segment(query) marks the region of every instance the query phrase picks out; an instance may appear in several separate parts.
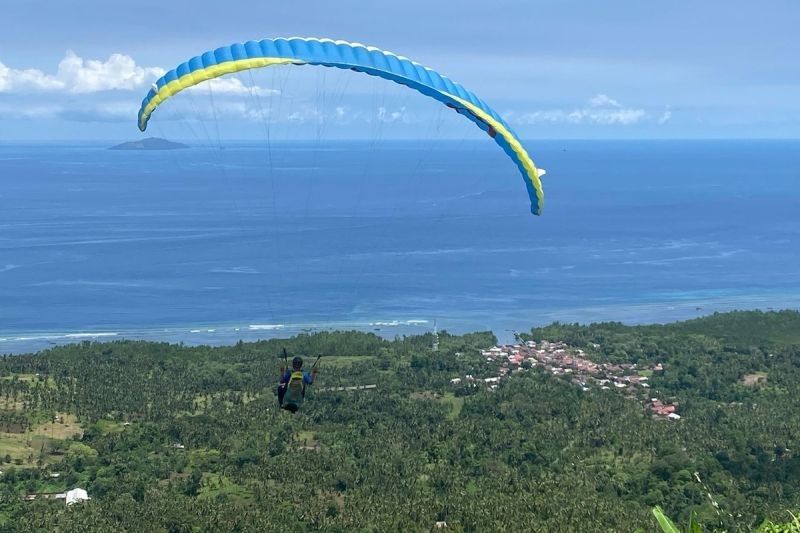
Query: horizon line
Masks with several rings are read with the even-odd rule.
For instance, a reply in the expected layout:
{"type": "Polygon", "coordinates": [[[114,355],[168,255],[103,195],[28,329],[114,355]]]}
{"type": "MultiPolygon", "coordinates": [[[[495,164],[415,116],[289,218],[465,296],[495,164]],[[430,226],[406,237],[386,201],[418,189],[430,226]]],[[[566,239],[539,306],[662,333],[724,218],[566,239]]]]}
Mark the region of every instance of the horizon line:
{"type": "MultiPolygon", "coordinates": [[[[606,137],[568,137],[536,138],[521,139],[524,143],[545,142],[664,142],[687,141],[741,141],[745,142],[764,141],[800,141],[800,136],[796,137],[606,137]]],[[[0,144],[25,144],[29,143],[42,144],[52,143],[69,144],[107,143],[131,142],[140,141],[147,138],[159,138],[181,143],[198,145],[197,138],[190,139],[175,137],[163,137],[155,135],[146,137],[132,138],[108,138],[86,139],[59,138],[39,139],[0,139],[0,144]]],[[[443,138],[432,140],[428,138],[400,137],[396,138],[383,138],[380,142],[434,142],[483,143],[484,139],[475,139],[443,138]]],[[[255,138],[242,138],[238,139],[211,139],[199,144],[201,146],[219,144],[244,143],[253,143],[266,144],[267,140],[255,138]]],[[[273,144],[303,142],[320,142],[316,137],[281,139],[271,139],[268,143],[273,144]]],[[[369,137],[355,137],[353,138],[333,138],[323,142],[375,142],[369,137]]]]}

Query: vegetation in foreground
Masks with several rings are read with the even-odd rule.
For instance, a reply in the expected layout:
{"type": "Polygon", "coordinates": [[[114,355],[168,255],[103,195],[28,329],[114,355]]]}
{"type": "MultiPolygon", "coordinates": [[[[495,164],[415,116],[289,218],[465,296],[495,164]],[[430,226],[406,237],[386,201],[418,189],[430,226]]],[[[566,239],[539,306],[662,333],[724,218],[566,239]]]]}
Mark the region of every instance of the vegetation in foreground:
{"type": "Polygon", "coordinates": [[[752,530],[766,523],[791,525],[786,510],[800,509],[800,313],[740,312],[667,325],[630,327],[615,323],[581,325],[557,324],[532,330],[524,339],[565,341],[598,362],[663,364],[665,369],[649,378],[655,396],[674,399],[680,407],[681,420],[654,419],[640,403],[614,390],[577,388],[567,376],[553,376],[536,370],[510,375],[496,387],[452,385],[450,379],[471,375],[478,379],[497,375],[497,365],[479,354],[497,341],[489,332],[458,336],[440,334],[440,349],[433,353],[431,335],[388,340],[357,332],[324,333],[218,348],[136,342],[88,343],[57,348],[35,355],[2,358],[0,370],[0,529],[12,531],[57,530],[151,531],[313,529],[340,531],[430,530],[438,521],[454,531],[521,530],[659,530],[652,508],[658,505],[678,524],[698,523],[708,530],[752,530]],[[295,417],[276,409],[277,356],[285,345],[291,354],[324,355],[318,387],[295,417]],[[44,497],[76,487],[86,488],[92,500],[72,507],[44,497]],[[375,389],[342,392],[330,388],[375,384],[375,389]]]}

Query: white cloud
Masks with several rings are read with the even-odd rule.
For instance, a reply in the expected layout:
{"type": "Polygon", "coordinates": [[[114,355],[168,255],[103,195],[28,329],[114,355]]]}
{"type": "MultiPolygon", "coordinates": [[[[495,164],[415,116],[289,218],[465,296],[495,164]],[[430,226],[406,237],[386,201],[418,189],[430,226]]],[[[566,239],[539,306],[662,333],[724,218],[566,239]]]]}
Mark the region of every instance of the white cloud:
{"type": "Polygon", "coordinates": [[[58,68],[57,79],[63,82],[67,91],[75,93],[89,93],[112,90],[132,90],[147,86],[165,73],[164,69],[157,67],[139,67],[130,56],[119,54],[112,54],[106,62],[95,60],[85,60],[69,50],[65,57],[59,64],[58,68]]]}
{"type": "Polygon", "coordinates": [[[629,125],[638,123],[648,117],[647,112],[641,109],[626,107],[616,100],[604,94],[598,94],[588,99],[586,106],[568,110],[560,109],[543,110],[519,114],[512,112],[506,113],[505,118],[511,122],[520,125],[551,123],[594,124],[599,125],[629,125]]]}
{"type": "Polygon", "coordinates": [[[184,99],[176,98],[174,104],[161,106],[157,112],[159,121],[167,121],[212,123],[219,120],[236,119],[242,119],[259,122],[264,120],[267,116],[267,110],[260,107],[251,102],[240,100],[221,99],[215,100],[213,105],[205,105],[190,99],[184,99]]]}
{"type": "Polygon", "coordinates": [[[658,125],[662,125],[669,121],[672,117],[672,113],[671,108],[667,107],[664,112],[658,120],[658,125]]]}
{"type": "Polygon", "coordinates": [[[164,73],[163,69],[156,67],[141,67],[129,56],[121,54],[113,54],[105,61],[84,59],[69,50],[58,66],[56,74],[47,74],[37,69],[13,69],[0,62],[0,92],[50,91],[76,93],[90,93],[113,90],[133,90],[145,87],[164,73]]]}
{"type": "Polygon", "coordinates": [[[392,110],[384,106],[377,107],[373,113],[364,108],[354,109],[348,106],[337,106],[331,110],[323,110],[311,105],[302,105],[283,116],[275,116],[273,120],[277,122],[289,122],[299,124],[335,124],[339,125],[362,124],[391,124],[395,123],[410,124],[418,120],[417,116],[408,112],[405,106],[392,110]]]}
{"type": "Polygon", "coordinates": [[[285,117],[288,122],[300,124],[312,123],[323,124],[325,117],[316,108],[309,106],[303,106],[293,111],[285,117]]]}
{"type": "Polygon", "coordinates": [[[20,70],[12,69],[0,62],[0,92],[10,92],[18,90],[34,89],[47,90],[58,90],[63,88],[63,83],[56,79],[46,75],[41,71],[33,69],[20,70]]]}
{"type": "Polygon", "coordinates": [[[280,90],[271,89],[267,89],[257,86],[249,86],[244,83],[237,77],[222,77],[209,80],[199,85],[187,89],[192,92],[218,95],[243,96],[263,96],[276,95],[280,94],[280,90]]]}
{"type": "Polygon", "coordinates": [[[604,94],[597,94],[588,100],[590,106],[595,107],[607,107],[622,108],[621,104],[615,100],[604,94]]]}
{"type": "Polygon", "coordinates": [[[409,118],[406,114],[406,108],[402,107],[395,111],[390,111],[383,107],[379,107],[377,111],[376,119],[380,122],[391,123],[399,121],[405,123],[409,123],[409,118]]]}
{"type": "Polygon", "coordinates": [[[577,123],[588,123],[602,125],[612,125],[616,124],[625,125],[635,124],[639,122],[646,116],[646,112],[641,109],[622,109],[588,109],[576,110],[570,113],[570,121],[577,123]]]}
{"type": "Polygon", "coordinates": [[[305,124],[309,123],[346,125],[356,123],[384,123],[388,124],[395,123],[407,124],[412,122],[413,117],[407,112],[406,107],[401,107],[396,110],[391,110],[382,106],[377,108],[373,115],[369,111],[353,110],[346,106],[337,106],[331,111],[322,111],[316,107],[308,105],[303,105],[283,117],[275,117],[274,120],[279,122],[286,121],[299,124],[305,124]]]}
{"type": "MultiPolygon", "coordinates": [[[[348,106],[341,105],[336,107],[331,111],[320,111],[317,107],[302,106],[300,110],[296,110],[287,115],[286,120],[297,123],[309,123],[347,125],[355,123],[369,123],[376,119],[380,114],[380,109],[373,115],[363,110],[354,110],[348,106]]],[[[276,117],[276,120],[281,121],[281,117],[276,117]]]]}
{"type": "MultiPolygon", "coordinates": [[[[150,86],[166,72],[162,67],[140,67],[131,56],[120,54],[113,54],[105,61],[83,58],[69,50],[59,64],[55,74],[49,74],[37,69],[13,69],[0,62],[0,92],[62,92],[80,94],[117,90],[143,90],[150,86]]],[[[247,85],[235,77],[215,78],[191,89],[199,93],[210,91],[214,94],[234,96],[265,96],[281,93],[276,90],[247,85]]]]}

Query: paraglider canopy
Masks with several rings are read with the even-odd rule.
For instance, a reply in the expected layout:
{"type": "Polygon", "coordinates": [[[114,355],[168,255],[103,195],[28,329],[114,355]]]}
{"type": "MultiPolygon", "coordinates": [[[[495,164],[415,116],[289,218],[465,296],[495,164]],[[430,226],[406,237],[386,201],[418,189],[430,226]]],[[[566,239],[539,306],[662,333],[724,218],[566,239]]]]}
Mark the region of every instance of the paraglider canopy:
{"type": "Polygon", "coordinates": [[[531,212],[540,215],[543,207],[544,195],[540,178],[544,173],[536,167],[518,137],[498,113],[471,92],[433,70],[396,54],[357,43],[327,39],[293,37],[254,41],[218,48],[195,57],[168,72],[156,82],[143,101],[138,116],[139,130],[145,131],[151,117],[160,104],[183,90],[211,79],[240,71],[277,65],[316,65],[339,68],[369,74],[401,84],[443,103],[469,119],[489,134],[514,162],[521,172],[531,203],[531,212]]]}

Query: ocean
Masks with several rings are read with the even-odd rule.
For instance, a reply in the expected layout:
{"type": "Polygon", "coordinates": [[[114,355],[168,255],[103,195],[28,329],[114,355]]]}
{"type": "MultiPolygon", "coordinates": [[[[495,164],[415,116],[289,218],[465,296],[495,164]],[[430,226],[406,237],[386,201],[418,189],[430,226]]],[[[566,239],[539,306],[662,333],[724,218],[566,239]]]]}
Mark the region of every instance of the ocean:
{"type": "Polygon", "coordinates": [[[67,342],[136,338],[192,344],[218,344],[329,329],[359,329],[390,337],[434,329],[462,332],[491,329],[501,338],[550,322],[621,321],[627,323],[665,322],[733,309],[799,308],[800,302],[800,141],[531,141],[526,144],[537,163],[546,169],[544,215],[532,216],[523,181],[509,159],[490,140],[438,141],[228,143],[173,151],[108,151],[108,143],[40,144],[0,144],[0,353],[21,353],[67,342]]]}

